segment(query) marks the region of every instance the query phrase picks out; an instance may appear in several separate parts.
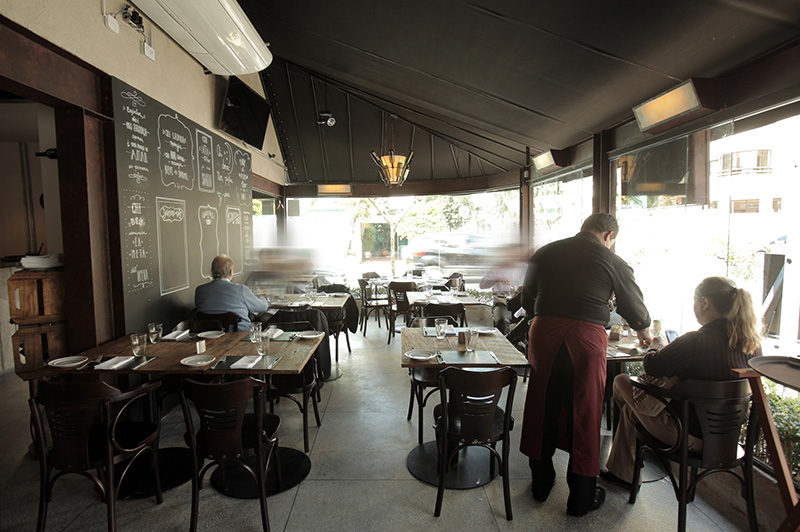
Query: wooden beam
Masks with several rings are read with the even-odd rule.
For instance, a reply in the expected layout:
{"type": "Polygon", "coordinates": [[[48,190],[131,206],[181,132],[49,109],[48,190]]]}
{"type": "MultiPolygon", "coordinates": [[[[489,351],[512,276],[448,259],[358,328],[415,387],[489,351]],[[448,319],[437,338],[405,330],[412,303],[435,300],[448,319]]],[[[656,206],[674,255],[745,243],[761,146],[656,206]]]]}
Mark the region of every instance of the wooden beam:
{"type": "Polygon", "coordinates": [[[97,114],[103,114],[100,92],[101,80],[104,75],[93,67],[42,39],[5,18],[0,16],[0,79],[0,88],[41,103],[55,107],[74,105],[97,114]]]}
{"type": "Polygon", "coordinates": [[[278,198],[282,197],[283,190],[283,186],[257,174],[252,174],[252,190],[260,192],[278,198]]]}

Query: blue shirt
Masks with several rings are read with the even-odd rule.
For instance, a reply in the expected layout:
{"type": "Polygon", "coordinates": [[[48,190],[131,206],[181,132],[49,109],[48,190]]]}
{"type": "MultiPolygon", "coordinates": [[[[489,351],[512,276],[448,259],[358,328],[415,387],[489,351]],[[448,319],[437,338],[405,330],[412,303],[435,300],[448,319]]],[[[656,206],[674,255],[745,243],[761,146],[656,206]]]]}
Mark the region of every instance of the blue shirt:
{"type": "Polygon", "coordinates": [[[197,286],[195,294],[195,305],[198,312],[210,314],[219,314],[229,312],[233,312],[242,318],[238,325],[239,332],[248,332],[250,322],[249,313],[259,313],[268,310],[268,304],[254,294],[249,287],[231,282],[227,279],[217,279],[208,283],[197,286]]]}

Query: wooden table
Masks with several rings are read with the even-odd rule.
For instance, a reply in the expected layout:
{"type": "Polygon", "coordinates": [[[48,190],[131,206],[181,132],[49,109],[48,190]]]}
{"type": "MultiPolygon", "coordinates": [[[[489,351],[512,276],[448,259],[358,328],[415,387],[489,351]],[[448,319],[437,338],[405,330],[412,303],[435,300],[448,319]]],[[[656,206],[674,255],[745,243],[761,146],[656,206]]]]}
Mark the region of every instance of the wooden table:
{"type": "MultiPolygon", "coordinates": [[[[468,489],[485,485],[493,479],[489,474],[489,465],[488,450],[473,446],[464,450],[457,463],[451,465],[445,476],[445,487],[452,489],[468,489]]],[[[527,358],[521,353],[496,329],[492,334],[475,336],[469,346],[478,351],[492,351],[502,364],[488,364],[484,367],[500,368],[504,366],[519,367],[528,367],[527,358]]],[[[432,485],[438,485],[438,453],[436,441],[430,441],[415,447],[407,456],[407,469],[418,479],[432,485]]],[[[401,333],[403,353],[413,350],[454,350],[458,349],[456,337],[448,337],[444,340],[423,336],[423,328],[404,328],[401,333]]],[[[435,358],[427,361],[413,360],[401,354],[401,368],[444,368],[452,364],[439,364],[435,358]]],[[[510,445],[510,442],[503,442],[503,445],[510,445]]]]}
{"type": "MultiPolygon", "coordinates": [[[[749,368],[747,369],[731,369],[732,374],[738,378],[747,378],[750,384],[754,406],[757,410],[759,421],[767,446],[767,450],[773,464],[774,472],[782,502],[786,511],[787,515],[778,529],[779,532],[800,531],[800,507],[794,485],[792,475],[782,448],[769,404],[761,382],[761,373],[749,368]]],[[[777,381],[800,392],[800,368],[796,368],[797,377],[790,382],[786,379],[780,379],[777,381]]],[[[764,376],[771,377],[768,373],[764,372],[764,376]]]]}
{"type": "MultiPolygon", "coordinates": [[[[248,335],[244,333],[225,333],[221,338],[206,340],[206,351],[201,353],[215,358],[207,364],[199,367],[190,367],[182,365],[180,361],[187,357],[197,354],[196,341],[162,342],[155,344],[148,344],[145,354],[146,358],[155,357],[152,361],[138,368],[128,367],[110,370],[94,370],[91,366],[85,369],[45,367],[19,375],[25,380],[36,379],[51,375],[84,374],[178,374],[190,376],[200,374],[299,374],[308,362],[323,338],[307,339],[296,339],[284,342],[271,341],[268,360],[278,356],[282,357],[271,370],[259,365],[248,369],[212,369],[213,365],[224,356],[250,356],[258,354],[254,343],[243,341],[248,335]]],[[[110,358],[118,356],[127,356],[131,355],[130,338],[125,336],[80,353],[92,360],[98,358],[110,358]]]]}
{"type": "MultiPolygon", "coordinates": [[[[297,338],[290,341],[270,341],[270,354],[252,368],[242,369],[212,369],[213,365],[223,357],[258,355],[255,344],[249,341],[248,333],[225,333],[221,338],[206,339],[206,351],[201,354],[214,357],[208,364],[198,367],[190,367],[180,364],[182,359],[197,354],[196,340],[148,344],[144,357],[155,359],[138,368],[127,367],[110,370],[94,370],[91,365],[85,369],[56,368],[48,366],[19,376],[28,380],[57,375],[101,375],[105,374],[122,375],[138,374],[155,375],[182,375],[187,377],[214,374],[258,375],[277,374],[299,374],[307,364],[323,337],[308,339],[297,338]],[[270,370],[266,361],[272,361],[278,356],[282,357],[270,370]]],[[[311,468],[310,458],[306,454],[294,449],[281,447],[279,452],[283,474],[283,483],[280,491],[271,470],[268,476],[267,494],[271,495],[292,488],[306,478],[311,468]]],[[[189,480],[192,473],[186,474],[185,467],[189,462],[184,457],[188,449],[183,448],[160,448],[162,477],[171,478],[164,489],[175,487],[189,480]]],[[[90,359],[131,355],[130,338],[125,336],[81,353],[90,359]]],[[[231,469],[226,476],[229,487],[228,495],[237,498],[259,498],[249,476],[231,469]]],[[[221,486],[219,469],[211,475],[212,486],[221,486]]]]}
{"type": "Polygon", "coordinates": [[[410,305],[423,306],[429,303],[444,304],[462,303],[466,306],[472,306],[481,305],[482,303],[471,295],[458,295],[454,302],[449,294],[444,294],[427,296],[425,292],[406,292],[408,299],[410,305]]]}

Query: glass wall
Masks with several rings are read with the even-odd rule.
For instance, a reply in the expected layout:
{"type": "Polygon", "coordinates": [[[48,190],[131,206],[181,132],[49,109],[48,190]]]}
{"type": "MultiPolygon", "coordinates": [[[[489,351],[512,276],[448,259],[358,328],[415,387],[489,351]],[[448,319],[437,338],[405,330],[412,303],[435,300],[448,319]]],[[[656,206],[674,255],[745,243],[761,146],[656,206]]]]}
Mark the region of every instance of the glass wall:
{"type": "Polygon", "coordinates": [[[458,195],[376,198],[315,198],[291,200],[287,203],[287,238],[293,247],[305,250],[313,259],[315,268],[340,275],[353,285],[366,272],[373,271],[383,275],[403,275],[410,270],[423,270],[428,276],[447,276],[456,272],[464,274],[468,285],[475,286],[507,244],[519,242],[519,192],[508,191],[458,195]]]}
{"type": "Polygon", "coordinates": [[[684,332],[698,328],[692,309],[693,288],[705,277],[719,275],[730,277],[751,293],[757,307],[769,323],[772,337],[782,336],[796,346],[800,286],[785,259],[796,239],[800,153],[795,146],[800,130],[800,115],[743,132],[742,122],[730,123],[620,157],[611,163],[617,183],[616,213],[621,228],[615,251],[633,267],[653,318],[662,319],[665,328],[684,332]]]}
{"type": "Polygon", "coordinates": [[[589,170],[578,170],[548,181],[537,183],[531,186],[532,206],[531,220],[533,231],[533,240],[532,244],[534,250],[550,242],[575,235],[579,230],[583,220],[592,213],[593,179],[589,170]]]}

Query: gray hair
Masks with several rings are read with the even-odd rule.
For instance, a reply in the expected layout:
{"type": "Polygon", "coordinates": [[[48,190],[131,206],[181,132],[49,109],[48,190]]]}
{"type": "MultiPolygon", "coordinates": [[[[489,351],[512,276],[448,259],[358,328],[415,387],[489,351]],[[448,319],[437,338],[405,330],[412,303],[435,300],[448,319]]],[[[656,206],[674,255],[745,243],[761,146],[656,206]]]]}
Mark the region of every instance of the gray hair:
{"type": "Polygon", "coordinates": [[[214,258],[212,262],[211,269],[212,278],[217,279],[228,278],[233,268],[233,261],[229,256],[222,254],[214,258]]]}

